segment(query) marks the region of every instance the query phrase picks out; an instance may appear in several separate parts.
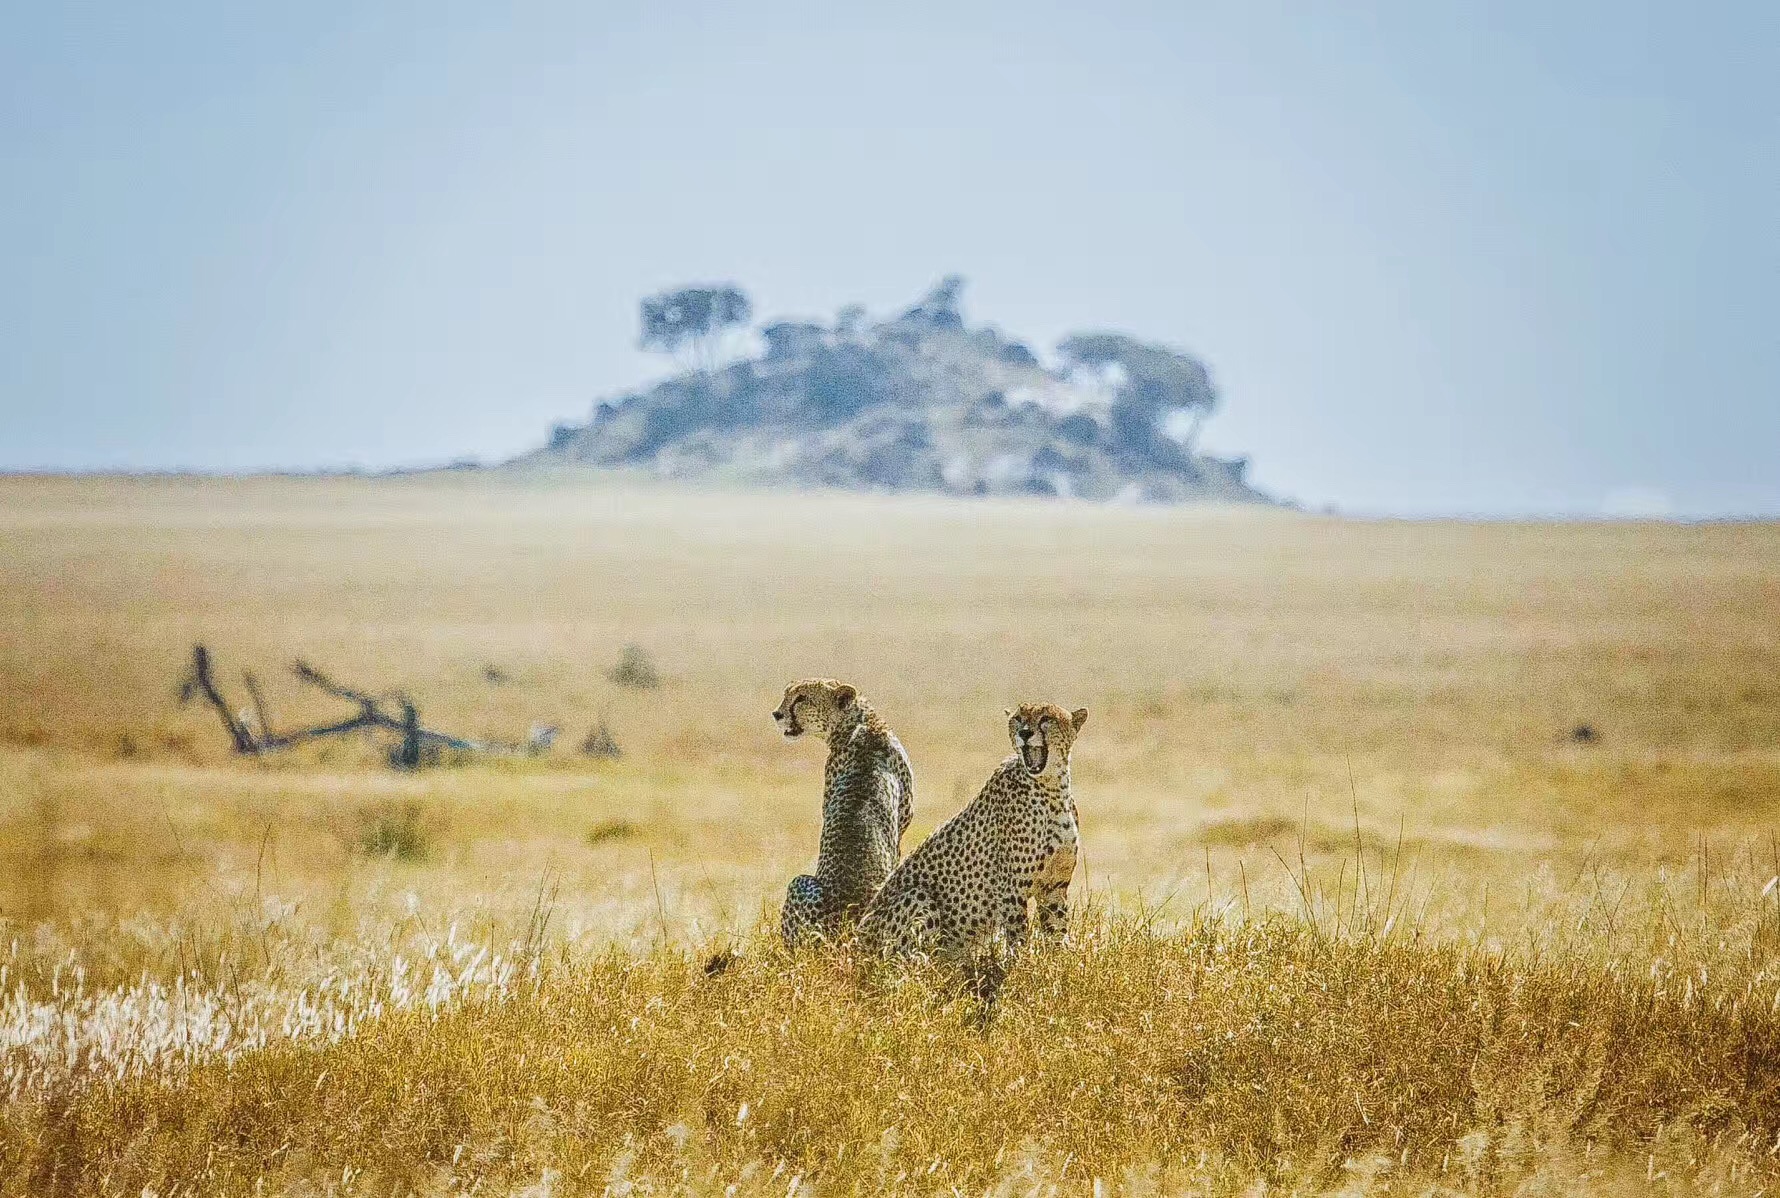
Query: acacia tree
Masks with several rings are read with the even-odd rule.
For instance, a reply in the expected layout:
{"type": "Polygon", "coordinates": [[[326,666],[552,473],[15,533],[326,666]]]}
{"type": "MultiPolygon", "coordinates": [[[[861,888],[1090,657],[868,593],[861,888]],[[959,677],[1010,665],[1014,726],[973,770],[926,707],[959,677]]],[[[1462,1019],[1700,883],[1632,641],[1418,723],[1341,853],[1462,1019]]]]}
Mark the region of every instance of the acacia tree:
{"type": "Polygon", "coordinates": [[[1205,365],[1195,357],[1115,333],[1083,333],[1067,337],[1057,347],[1066,364],[1104,372],[1116,367],[1117,384],[1111,414],[1113,443],[1135,450],[1147,449],[1159,434],[1168,436],[1190,454],[1203,420],[1215,409],[1219,398],[1205,365]]]}
{"type": "Polygon", "coordinates": [[[642,299],[640,306],[641,332],[639,347],[687,357],[684,363],[692,369],[707,373],[715,368],[724,337],[730,330],[746,324],[753,314],[748,296],[732,283],[692,286],[668,291],[642,299]]]}

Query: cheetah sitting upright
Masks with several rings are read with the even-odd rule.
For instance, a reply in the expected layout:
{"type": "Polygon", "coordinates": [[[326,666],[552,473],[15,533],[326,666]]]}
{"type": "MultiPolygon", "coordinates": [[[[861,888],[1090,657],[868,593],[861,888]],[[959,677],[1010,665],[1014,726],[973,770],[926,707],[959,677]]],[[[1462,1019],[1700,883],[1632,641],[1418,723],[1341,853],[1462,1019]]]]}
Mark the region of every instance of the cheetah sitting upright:
{"type": "Polygon", "coordinates": [[[914,795],[912,772],[907,755],[897,737],[851,685],[828,679],[811,679],[790,684],[773,716],[787,739],[796,739],[807,731],[826,738],[829,748],[824,780],[823,822],[816,873],[795,878],[789,885],[781,919],[781,934],[788,946],[835,937],[845,924],[856,918],[899,861],[901,838],[912,818],[914,795]]]}
{"type": "Polygon", "coordinates": [[[1010,949],[1024,943],[1028,927],[1028,900],[1036,900],[1041,934],[1060,937],[1067,920],[1067,888],[1076,863],[1078,840],[1076,815],[1070,792],[1069,759],[1074,740],[1088,718],[1085,707],[1071,713],[1053,704],[1027,704],[1008,712],[1009,734],[1016,752],[999,765],[975,800],[939,828],[897,867],[868,907],[859,932],[862,945],[877,952],[901,955],[926,955],[959,964],[967,963],[1001,935],[1010,949]]]}

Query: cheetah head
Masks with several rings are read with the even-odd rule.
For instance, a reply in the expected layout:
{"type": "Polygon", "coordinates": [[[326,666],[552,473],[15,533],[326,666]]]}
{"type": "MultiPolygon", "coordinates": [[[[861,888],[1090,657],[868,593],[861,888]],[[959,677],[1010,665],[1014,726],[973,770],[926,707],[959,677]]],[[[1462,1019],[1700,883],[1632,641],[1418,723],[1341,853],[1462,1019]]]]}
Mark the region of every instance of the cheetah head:
{"type": "Polygon", "coordinates": [[[793,683],[787,687],[780,705],[772,714],[787,739],[796,739],[807,731],[826,738],[846,715],[856,710],[859,702],[854,686],[829,679],[808,679],[793,683]]]}
{"type": "Polygon", "coordinates": [[[1067,767],[1070,752],[1076,736],[1087,721],[1088,710],[1083,708],[1070,712],[1054,704],[1030,703],[1007,711],[1010,739],[1024,766],[1033,775],[1043,774],[1049,764],[1059,773],[1067,767]]]}

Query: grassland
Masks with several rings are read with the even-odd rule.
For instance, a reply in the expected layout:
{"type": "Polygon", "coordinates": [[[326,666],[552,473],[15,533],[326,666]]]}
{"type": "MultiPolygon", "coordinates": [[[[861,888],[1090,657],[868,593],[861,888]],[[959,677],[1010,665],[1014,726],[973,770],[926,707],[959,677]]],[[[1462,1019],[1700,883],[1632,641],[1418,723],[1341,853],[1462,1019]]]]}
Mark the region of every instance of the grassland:
{"type": "Polygon", "coordinates": [[[1275,512],[675,491],[635,482],[445,478],[394,480],[0,479],[0,1193],[773,1192],[1295,1189],[1356,1192],[1758,1192],[1780,1175],[1780,551],[1780,527],[1364,523],[1275,512]],[[1001,708],[1029,697],[1091,707],[1074,768],[1087,850],[1071,944],[1022,961],[989,1022],[941,977],[887,974],[843,957],[780,958],[762,924],[816,843],[821,752],[776,739],[768,715],[785,680],[815,673],[854,680],[900,732],[918,772],[916,838],[967,800],[1004,751],[1001,708]],[[536,721],[565,727],[554,752],[397,774],[374,742],[327,743],[256,761],[233,758],[212,712],[175,702],[187,655],[200,638],[218,654],[225,686],[252,667],[280,724],[339,713],[281,671],[297,655],[353,681],[412,694],[430,724],[515,741],[536,721]],[[663,685],[630,690],[606,676],[630,643],[654,658],[663,685]],[[624,756],[586,759],[573,746],[603,721],[624,756]],[[739,963],[707,979],[700,962],[729,947],[739,963]]]}

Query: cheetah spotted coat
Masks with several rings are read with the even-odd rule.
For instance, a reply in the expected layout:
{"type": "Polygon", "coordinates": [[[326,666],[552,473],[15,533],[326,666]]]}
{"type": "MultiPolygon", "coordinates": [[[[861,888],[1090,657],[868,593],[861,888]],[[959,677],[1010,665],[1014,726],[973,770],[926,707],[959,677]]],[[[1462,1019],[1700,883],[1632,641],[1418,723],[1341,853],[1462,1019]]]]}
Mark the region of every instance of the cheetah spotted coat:
{"type": "Polygon", "coordinates": [[[1009,713],[1009,734],[1017,751],[997,768],[976,798],[899,864],[868,907],[859,930],[861,944],[876,952],[963,962],[999,940],[1010,950],[1024,943],[1028,933],[1028,903],[1035,902],[1041,935],[1062,936],[1067,921],[1067,889],[1076,864],[1079,843],[1076,814],[1070,790],[1069,757],[1075,736],[1087,720],[1086,708],[1070,713],[1052,704],[1029,704],[1009,713]]]}
{"type": "Polygon", "coordinates": [[[788,947],[834,938],[857,917],[896,865],[901,853],[901,839],[913,816],[914,784],[908,756],[895,734],[851,686],[829,680],[811,680],[791,685],[774,716],[789,739],[812,731],[827,738],[829,749],[824,776],[823,822],[816,873],[798,876],[790,883],[781,915],[781,934],[788,947]]]}

